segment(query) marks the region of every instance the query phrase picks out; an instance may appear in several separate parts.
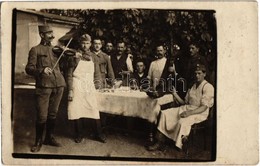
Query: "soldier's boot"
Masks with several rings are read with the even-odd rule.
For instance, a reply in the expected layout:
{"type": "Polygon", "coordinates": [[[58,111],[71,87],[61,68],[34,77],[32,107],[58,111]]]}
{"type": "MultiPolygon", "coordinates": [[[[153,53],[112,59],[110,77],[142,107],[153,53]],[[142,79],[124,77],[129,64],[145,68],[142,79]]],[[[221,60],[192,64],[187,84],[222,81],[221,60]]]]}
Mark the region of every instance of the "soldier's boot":
{"type": "Polygon", "coordinates": [[[45,139],[43,143],[44,145],[48,145],[52,146],[61,147],[61,144],[56,141],[53,135],[55,127],[55,120],[57,119],[49,119],[47,120],[46,129],[46,134],[45,139]]]}
{"type": "Polygon", "coordinates": [[[75,135],[75,137],[74,141],[77,143],[81,143],[83,140],[82,134],[81,131],[82,133],[80,119],[77,120],[74,120],[75,135]]]}
{"type": "Polygon", "coordinates": [[[35,143],[31,148],[31,152],[36,152],[40,151],[40,150],[42,146],[42,138],[45,126],[45,123],[37,123],[36,126],[36,136],[35,143]]]}
{"type": "Polygon", "coordinates": [[[96,128],[96,132],[95,136],[97,141],[104,143],[106,143],[106,138],[102,131],[101,124],[101,123],[100,119],[96,119],[95,122],[96,128]]]}

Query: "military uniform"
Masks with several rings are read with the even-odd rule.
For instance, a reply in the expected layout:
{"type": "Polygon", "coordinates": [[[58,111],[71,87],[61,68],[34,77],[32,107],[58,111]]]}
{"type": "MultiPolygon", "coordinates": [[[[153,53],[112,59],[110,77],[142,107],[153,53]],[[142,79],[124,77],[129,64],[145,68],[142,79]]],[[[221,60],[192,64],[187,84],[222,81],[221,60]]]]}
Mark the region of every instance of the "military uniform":
{"type": "MultiPolygon", "coordinates": [[[[32,47],[29,53],[28,62],[25,69],[28,74],[34,76],[36,81],[36,92],[35,90],[36,98],[37,117],[36,124],[36,138],[35,145],[32,149],[33,152],[36,152],[40,150],[41,146],[43,132],[46,124],[46,135],[44,143],[49,145],[60,146],[54,139],[52,135],[55,127],[55,121],[59,106],[63,93],[64,87],[66,86],[64,78],[59,69],[59,65],[57,65],[49,75],[44,73],[44,68],[48,67],[52,69],[58,58],[52,51],[53,46],[48,42],[42,39],[41,43],[34,47],[32,47]]],[[[40,33],[52,32],[51,28],[47,26],[39,26],[40,33]]]]}
{"type": "Polygon", "coordinates": [[[47,115],[51,119],[55,119],[58,109],[61,98],[63,94],[63,90],[66,84],[63,76],[60,71],[59,66],[55,67],[52,74],[48,75],[43,73],[44,67],[48,67],[52,68],[56,62],[57,58],[52,51],[52,46],[42,41],[40,44],[32,48],[29,53],[28,64],[27,62],[26,70],[27,74],[34,76],[36,81],[36,91],[37,105],[37,109],[38,113],[37,122],[41,123],[45,123],[47,119],[47,115]]]}
{"type": "Polygon", "coordinates": [[[111,63],[110,59],[107,54],[101,51],[97,53],[94,52],[93,60],[98,69],[96,71],[95,69],[94,78],[96,89],[103,88],[105,88],[108,83],[112,83],[113,82],[115,78],[113,69],[111,63]],[[99,88],[98,86],[99,86],[98,83],[101,84],[99,88]],[[101,82],[100,80],[101,78],[101,82]]]}

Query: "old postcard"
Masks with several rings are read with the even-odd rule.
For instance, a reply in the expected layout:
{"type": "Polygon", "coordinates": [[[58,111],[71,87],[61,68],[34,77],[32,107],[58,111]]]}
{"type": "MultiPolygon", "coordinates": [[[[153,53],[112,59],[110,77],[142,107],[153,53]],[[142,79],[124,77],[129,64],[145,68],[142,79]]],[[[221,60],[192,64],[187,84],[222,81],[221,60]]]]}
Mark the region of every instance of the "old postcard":
{"type": "Polygon", "coordinates": [[[156,2],[141,1],[124,2],[4,2],[1,7],[2,79],[2,164],[148,164],[257,164],[259,152],[258,144],[258,46],[257,3],[253,1],[241,2],[156,2]]]}

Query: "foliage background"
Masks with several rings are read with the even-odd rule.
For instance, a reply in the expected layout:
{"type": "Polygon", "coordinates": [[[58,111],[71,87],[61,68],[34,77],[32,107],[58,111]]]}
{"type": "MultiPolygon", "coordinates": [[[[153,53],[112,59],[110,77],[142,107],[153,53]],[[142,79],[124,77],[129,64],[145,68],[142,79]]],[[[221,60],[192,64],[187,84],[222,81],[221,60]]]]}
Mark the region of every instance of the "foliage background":
{"type": "Polygon", "coordinates": [[[122,40],[127,43],[128,47],[130,47],[134,56],[142,57],[150,61],[154,60],[155,50],[156,44],[163,43],[167,49],[167,56],[173,56],[176,61],[179,57],[189,59],[189,45],[191,42],[195,42],[199,44],[201,48],[201,55],[206,57],[208,64],[210,72],[214,72],[216,69],[216,28],[215,11],[205,10],[173,10],[139,9],[106,10],[93,10],[89,9],[83,10],[75,10],[43,9],[40,11],[59,15],[71,17],[79,19],[81,23],[78,28],[82,30],[82,33],[87,33],[93,36],[101,37],[105,42],[110,41],[115,44],[118,40],[122,40]]]}

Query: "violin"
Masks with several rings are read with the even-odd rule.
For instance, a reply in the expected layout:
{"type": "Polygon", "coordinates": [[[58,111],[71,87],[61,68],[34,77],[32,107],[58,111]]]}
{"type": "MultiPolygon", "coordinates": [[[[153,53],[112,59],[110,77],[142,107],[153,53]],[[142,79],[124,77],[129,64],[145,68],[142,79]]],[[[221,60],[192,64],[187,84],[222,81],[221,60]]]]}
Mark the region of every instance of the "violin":
{"type": "Polygon", "coordinates": [[[53,53],[60,56],[61,55],[63,51],[64,51],[64,54],[66,56],[75,56],[77,52],[75,49],[67,48],[64,50],[66,51],[63,50],[65,49],[60,46],[54,46],[52,49],[53,53]]]}

